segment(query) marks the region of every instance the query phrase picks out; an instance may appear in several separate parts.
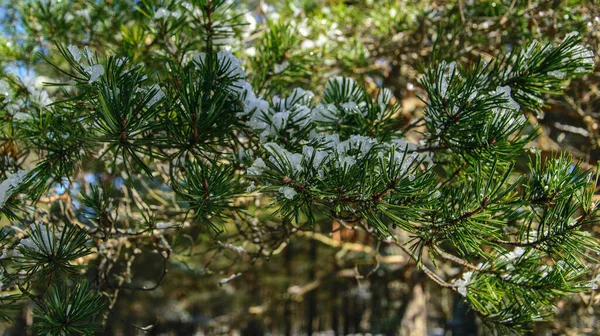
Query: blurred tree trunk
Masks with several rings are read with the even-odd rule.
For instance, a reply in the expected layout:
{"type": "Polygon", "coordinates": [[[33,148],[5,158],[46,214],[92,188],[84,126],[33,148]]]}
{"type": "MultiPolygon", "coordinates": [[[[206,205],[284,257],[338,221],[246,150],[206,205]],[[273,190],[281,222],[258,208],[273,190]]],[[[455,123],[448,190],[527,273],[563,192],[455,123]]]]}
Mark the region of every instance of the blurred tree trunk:
{"type": "MultiPolygon", "coordinates": [[[[292,264],[293,254],[293,244],[289,241],[284,253],[284,260],[286,272],[286,289],[291,286],[291,281],[293,274],[292,264]]],[[[283,312],[284,326],[284,334],[287,336],[292,336],[292,315],[291,306],[292,302],[290,297],[286,295],[285,300],[283,312]]]]}
{"type": "MultiPolygon", "coordinates": [[[[361,323],[365,309],[364,308],[363,301],[360,297],[358,293],[353,296],[353,317],[354,329],[354,333],[358,333],[362,332],[361,327],[361,323]]],[[[356,289],[360,290],[360,284],[356,289]]]]}
{"type": "MultiPolygon", "coordinates": [[[[264,332],[262,322],[260,316],[256,315],[252,315],[248,321],[245,327],[240,334],[243,336],[263,336],[264,332]]],[[[251,299],[251,306],[260,306],[261,302],[260,287],[261,287],[259,274],[256,272],[252,272],[251,278],[249,279],[251,284],[250,288],[250,293],[248,293],[251,299]]],[[[249,310],[247,306],[246,311],[249,310]]]]}
{"type": "Polygon", "coordinates": [[[343,297],[342,302],[342,306],[344,321],[343,330],[343,334],[346,335],[350,333],[350,326],[351,320],[350,313],[349,290],[348,286],[349,287],[347,283],[345,283],[343,297]]]}
{"type": "Polygon", "coordinates": [[[382,307],[385,296],[384,290],[387,284],[384,278],[378,275],[377,270],[370,278],[371,286],[370,286],[372,295],[371,300],[370,331],[374,333],[382,333],[381,323],[384,317],[384,311],[382,307]]]}
{"type": "MultiPolygon", "coordinates": [[[[336,336],[340,334],[339,331],[339,288],[340,284],[337,276],[334,276],[331,285],[331,328],[336,336]]],[[[335,272],[339,271],[339,266],[336,259],[335,254],[332,258],[333,268],[335,272]]]]}
{"type": "Polygon", "coordinates": [[[400,327],[399,335],[404,336],[427,336],[427,319],[426,300],[422,282],[419,281],[412,286],[408,301],[406,304],[406,309],[402,317],[402,321],[400,327]]]}
{"type": "Polygon", "coordinates": [[[463,297],[459,294],[455,294],[454,299],[454,303],[453,316],[452,320],[450,324],[452,329],[452,336],[477,336],[476,314],[473,309],[470,309],[469,305],[465,301],[463,297]]]}
{"type": "MultiPolygon", "coordinates": [[[[317,287],[307,293],[307,304],[306,323],[306,327],[307,335],[311,336],[314,330],[314,320],[318,313],[317,310],[317,287]]],[[[316,280],[317,256],[317,241],[313,239],[310,241],[309,254],[309,259],[311,262],[311,267],[309,273],[309,284],[316,280]]]]}

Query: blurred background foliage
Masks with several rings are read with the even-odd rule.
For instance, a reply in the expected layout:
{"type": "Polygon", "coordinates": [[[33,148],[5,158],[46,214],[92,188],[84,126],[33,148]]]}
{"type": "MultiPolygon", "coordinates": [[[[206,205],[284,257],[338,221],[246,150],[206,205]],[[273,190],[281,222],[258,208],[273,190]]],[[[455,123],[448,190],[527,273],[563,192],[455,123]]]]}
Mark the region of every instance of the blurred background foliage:
{"type": "MultiPolygon", "coordinates": [[[[265,198],[239,199],[267,225],[259,227],[237,218],[226,221],[226,231],[217,238],[223,245],[214,245],[209,232],[193,226],[174,200],[173,192],[158,180],[138,179],[135,186],[123,186],[123,176],[88,161],[76,179],[67,185],[58,185],[40,199],[40,211],[63,219],[77,201],[92,209],[96,203],[109,202],[112,213],[106,215],[114,225],[128,226],[130,221],[152,221],[164,227],[183,222],[185,227],[171,244],[175,255],[165,263],[159,254],[166,250],[164,237],[142,235],[108,241],[103,255],[120,259],[110,272],[121,275],[121,282],[109,290],[111,313],[107,313],[105,335],[163,334],[188,335],[199,332],[209,335],[244,335],[322,333],[366,333],[394,335],[480,335],[487,334],[456,292],[435,285],[393,246],[374,244],[364,232],[342,229],[330,235],[319,234],[319,226],[340,227],[327,218],[317,218],[316,233],[291,232],[298,237],[289,243],[280,241],[286,235],[265,198]],[[271,252],[237,253],[225,244],[244,245],[246,241],[263,242],[271,252]],[[94,192],[92,185],[105,185],[111,181],[115,189],[94,192]],[[145,217],[141,204],[148,204],[155,218],[145,217]],[[128,274],[136,274],[134,282],[126,286],[128,274]],[[79,191],[92,196],[81,200],[79,191]],[[133,197],[144,201],[127,201],[133,197]]],[[[422,117],[424,105],[419,96],[425,94],[417,81],[421,69],[440,57],[469,63],[481,55],[486,60],[535,38],[543,42],[560,41],[570,31],[579,31],[597,59],[600,46],[600,6],[596,1],[584,0],[519,1],[515,0],[474,1],[330,0],[303,0],[295,1],[234,1],[219,37],[241,59],[256,92],[264,96],[285,95],[298,86],[320,93],[331,76],[341,75],[355,78],[372,93],[382,86],[392,90],[394,100],[401,104],[398,128],[422,117]]],[[[65,77],[37,55],[41,53],[63,69],[68,65],[56,50],[55,43],[86,45],[103,57],[114,53],[144,64],[150,78],[171,78],[172,69],[206,48],[204,36],[220,28],[206,26],[200,17],[186,17],[176,14],[182,2],[155,0],[76,1],[72,0],[0,1],[0,73],[36,87],[65,77]],[[156,8],[169,9],[170,20],[156,14],[156,8]]],[[[529,123],[541,126],[542,134],[535,143],[546,154],[553,150],[568,150],[589,169],[600,159],[600,71],[572,82],[564,95],[551,97],[541,116],[529,115],[529,123]]],[[[532,335],[593,335],[600,331],[598,293],[593,291],[558,302],[555,322],[536,325],[532,335]]],[[[32,323],[31,306],[17,307],[15,325],[0,324],[6,335],[26,334],[24,327],[32,323]]],[[[18,147],[4,129],[0,142],[0,159],[8,165],[17,158],[18,147]]],[[[414,143],[421,139],[418,126],[406,134],[414,143]]],[[[450,276],[457,272],[450,264],[439,267],[450,276]]],[[[84,210],[75,215],[85,223],[84,210]]],[[[52,95],[60,88],[44,87],[52,95]]],[[[169,175],[167,167],[155,174],[169,175]]]]}

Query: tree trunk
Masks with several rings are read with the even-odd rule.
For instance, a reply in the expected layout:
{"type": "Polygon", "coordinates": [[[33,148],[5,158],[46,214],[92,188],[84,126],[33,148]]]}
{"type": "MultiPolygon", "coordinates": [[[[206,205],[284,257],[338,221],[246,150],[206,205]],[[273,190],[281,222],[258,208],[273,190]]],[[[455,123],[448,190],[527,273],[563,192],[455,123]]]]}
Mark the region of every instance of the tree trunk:
{"type": "Polygon", "coordinates": [[[459,294],[455,294],[454,298],[454,302],[453,317],[451,323],[452,335],[459,336],[477,336],[476,315],[473,309],[470,308],[468,304],[464,301],[464,297],[459,294]]]}
{"type": "Polygon", "coordinates": [[[406,310],[403,316],[399,334],[402,336],[427,336],[427,320],[426,301],[425,294],[423,290],[423,286],[421,282],[413,284],[410,300],[407,305],[406,310]]]}
{"type": "MultiPolygon", "coordinates": [[[[293,249],[291,241],[290,241],[287,246],[284,253],[284,260],[286,272],[286,285],[287,283],[286,289],[291,286],[291,281],[293,274],[292,262],[293,256],[293,249]]],[[[292,336],[292,323],[291,298],[286,297],[284,304],[283,314],[284,326],[284,334],[287,336],[292,336]]]]}
{"type": "MultiPolygon", "coordinates": [[[[307,304],[306,323],[306,327],[307,335],[310,336],[313,334],[314,328],[314,321],[317,314],[317,287],[307,293],[307,304]]],[[[316,275],[317,247],[317,241],[313,239],[310,242],[310,246],[309,257],[312,263],[309,274],[309,282],[312,282],[316,280],[316,275]]]]}

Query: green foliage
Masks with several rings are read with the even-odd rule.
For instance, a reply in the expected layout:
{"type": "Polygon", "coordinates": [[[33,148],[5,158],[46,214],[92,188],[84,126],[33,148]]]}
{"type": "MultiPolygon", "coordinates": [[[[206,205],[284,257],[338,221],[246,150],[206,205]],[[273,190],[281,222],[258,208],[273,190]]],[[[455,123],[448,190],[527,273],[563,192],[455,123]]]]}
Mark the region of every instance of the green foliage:
{"type": "Polygon", "coordinates": [[[190,161],[184,164],[183,169],[184,174],[183,180],[174,185],[173,188],[195,213],[195,217],[201,222],[206,224],[213,230],[217,232],[222,230],[216,221],[225,219],[231,216],[229,212],[232,208],[233,200],[242,194],[242,187],[232,167],[224,164],[215,164],[190,161]]]}
{"type": "Polygon", "coordinates": [[[263,93],[268,96],[274,93],[281,92],[286,88],[292,86],[298,86],[299,83],[306,82],[306,76],[310,76],[310,71],[312,63],[311,51],[303,51],[299,49],[301,38],[297,29],[290,24],[281,21],[269,23],[259,40],[256,42],[255,55],[249,59],[249,67],[255,71],[251,73],[252,79],[251,84],[258,93],[263,93]]]}
{"type": "Polygon", "coordinates": [[[54,227],[47,227],[42,224],[33,224],[28,234],[28,238],[22,239],[15,249],[16,253],[13,255],[14,267],[19,270],[24,272],[28,278],[34,281],[39,282],[47,281],[49,277],[60,278],[64,276],[74,277],[79,274],[79,270],[84,266],[75,263],[76,260],[92,253],[87,245],[88,237],[86,231],[71,224],[67,224],[59,231],[54,227]]]}
{"type": "Polygon", "coordinates": [[[38,320],[32,327],[37,332],[41,334],[52,335],[94,335],[96,330],[99,330],[99,324],[92,319],[105,307],[105,300],[100,293],[93,292],[88,289],[88,283],[84,281],[75,284],[70,288],[65,284],[53,285],[45,296],[41,307],[34,311],[35,316],[38,320]]]}
{"type": "Polygon", "coordinates": [[[509,85],[514,92],[515,100],[521,107],[541,115],[544,105],[543,94],[559,94],[566,81],[583,75],[590,72],[594,67],[594,53],[580,45],[582,38],[579,33],[574,32],[567,35],[561,43],[555,47],[550,44],[543,44],[534,40],[522,49],[515,49],[507,56],[490,67],[490,86],[497,85],[509,85]]]}
{"type": "MultiPolygon", "coordinates": [[[[571,80],[593,72],[593,53],[582,46],[582,36],[570,32],[559,44],[531,42],[499,48],[494,56],[471,56],[466,53],[492,38],[475,36],[464,50],[456,50],[455,42],[467,35],[442,34],[472,14],[498,16],[513,10],[521,14],[526,9],[515,2],[448,3],[445,11],[401,1],[342,3],[321,10],[315,1],[300,2],[301,14],[288,4],[282,20],[269,19],[244,46],[242,12],[233,1],[198,0],[187,2],[143,0],[134,4],[117,1],[114,7],[89,4],[89,23],[71,17],[68,5],[29,1],[12,8],[36,18],[23,27],[35,37],[64,32],[66,43],[34,47],[52,78],[52,96],[32,84],[9,76],[0,82],[1,158],[0,211],[18,231],[2,234],[1,280],[20,294],[0,298],[0,318],[8,318],[8,309],[30,298],[36,305],[34,329],[41,334],[92,334],[99,327],[94,318],[106,307],[100,291],[116,301],[120,288],[144,291],[158,288],[170,265],[190,270],[183,257],[206,256],[214,250],[230,250],[249,264],[281,252],[298,234],[334,234],[333,221],[344,227],[365,232],[377,264],[382,244],[400,248],[431,280],[462,295],[488,326],[507,333],[528,330],[534,322],[551,320],[553,303],[565,296],[591,289],[589,264],[600,251],[599,241],[583,230],[599,222],[600,206],[594,198],[599,172],[581,168],[569,154],[552,154],[545,160],[537,153],[524,171],[517,166],[541,131],[526,118],[531,113],[541,118],[549,94],[558,96],[571,80]],[[440,21],[436,37],[407,39],[411,48],[425,43],[430,56],[418,82],[424,109],[415,122],[405,121],[392,78],[400,73],[394,50],[406,34],[429,33],[428,23],[440,21]],[[160,256],[162,271],[144,275],[135,262],[153,253],[160,256]],[[117,10],[134,14],[113,13],[120,38],[97,39],[111,31],[102,15],[117,10]],[[356,20],[370,21],[369,36],[385,40],[376,48],[365,38],[356,20]],[[463,279],[440,274],[442,262],[457,264],[463,279]],[[156,278],[156,286],[131,286],[133,276],[156,278]],[[207,250],[194,251],[208,233],[211,239],[207,250]],[[94,274],[94,289],[76,278],[94,274]],[[67,34],[89,24],[86,36],[67,34]],[[75,37],[90,44],[82,49],[70,42],[75,37]],[[249,44],[255,49],[246,58],[237,58],[249,44]],[[385,81],[378,79],[388,66],[393,74],[385,81]],[[316,23],[299,20],[312,12],[316,23]],[[382,9],[373,19],[366,10],[382,9]]],[[[223,286],[240,275],[235,273],[219,282],[223,286]]],[[[208,275],[213,256],[201,266],[208,275]]],[[[412,51],[410,59],[418,59],[421,49],[412,51]]]]}
{"type": "MultiPolygon", "coordinates": [[[[235,60],[231,57],[217,59],[216,54],[197,54],[193,61],[185,67],[179,70],[180,75],[172,83],[170,88],[174,91],[173,112],[164,116],[167,137],[163,146],[164,149],[176,150],[169,156],[173,159],[186,158],[190,155],[197,156],[211,155],[218,151],[217,146],[233,137],[233,129],[237,126],[238,120],[236,114],[243,110],[236,92],[245,89],[240,85],[245,78],[244,72],[235,71],[237,64],[232,64],[235,60]]],[[[227,55],[223,51],[217,55],[227,55]]]]}

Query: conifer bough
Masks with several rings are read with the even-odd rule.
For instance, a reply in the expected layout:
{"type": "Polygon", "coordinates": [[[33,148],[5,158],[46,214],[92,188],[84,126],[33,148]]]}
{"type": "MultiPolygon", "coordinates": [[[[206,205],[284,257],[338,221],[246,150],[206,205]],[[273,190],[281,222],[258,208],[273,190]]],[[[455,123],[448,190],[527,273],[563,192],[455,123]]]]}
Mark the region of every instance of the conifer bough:
{"type": "MultiPolygon", "coordinates": [[[[535,322],[551,319],[553,305],[560,297],[597,288],[585,261],[596,261],[600,245],[586,230],[599,221],[600,205],[593,198],[599,175],[574,163],[569,155],[558,153],[544,159],[539,153],[532,155],[527,173],[515,169],[516,159],[535,149],[527,147],[539,132],[527,122],[526,114],[541,115],[547,94],[560,94],[567,81],[593,71],[593,54],[582,46],[578,33],[568,34],[559,45],[533,42],[489,62],[479,59],[466,65],[439,59],[423,72],[420,83],[426,93],[423,138],[416,144],[405,137],[412,125],[398,125],[399,106],[386,88],[372,95],[351,78],[329,78],[324,92],[315,93],[299,88],[280,96],[264,97],[259,92],[271,92],[268,79],[291,67],[284,52],[266,60],[276,67],[273,72],[248,79],[241,60],[220,45],[232,32],[210,20],[213,13],[226,13],[226,2],[210,0],[201,7],[185,4],[184,8],[204,23],[205,42],[202,51],[187,59],[169,61],[167,78],[153,77],[145,66],[118,55],[103,58],[88,47],[55,45],[67,64],[53,64],[49,55],[41,55],[66,78],[53,85],[61,89],[53,98],[19,89],[20,84],[11,78],[0,81],[0,105],[4,132],[37,157],[1,167],[6,177],[0,185],[0,212],[12,225],[2,230],[0,289],[8,294],[1,297],[0,317],[9,318],[14,308],[30,299],[37,306],[33,328],[41,334],[93,334],[104,322],[116,296],[104,297],[103,292],[116,288],[147,290],[156,289],[167,274],[168,261],[178,252],[170,247],[181,230],[210,232],[216,246],[242,255],[265,256],[292,238],[296,231],[320,229],[324,217],[368,232],[374,239],[400,247],[436,284],[458,291],[489,327],[501,331],[524,331],[535,322]],[[111,248],[111,240],[126,239],[135,244],[148,236],[161,266],[153,285],[138,285],[129,268],[116,275],[106,266],[122,258],[111,248]],[[281,230],[266,236],[257,212],[247,211],[250,198],[268,198],[281,230]],[[81,183],[78,174],[90,174],[101,165],[106,182],[85,181],[92,186],[78,194],[65,193],[52,200],[54,184],[81,183]],[[141,198],[136,190],[142,187],[176,195],[171,214],[153,212],[154,202],[166,202],[155,193],[155,201],[141,198]],[[218,241],[228,222],[247,240],[243,247],[218,241]],[[130,200],[129,214],[122,214],[113,196],[117,182],[130,200]],[[57,202],[69,208],[67,216],[37,211],[37,205],[57,202]],[[452,262],[463,271],[451,279],[435,269],[440,262],[452,262]],[[250,237],[244,227],[251,227],[256,234],[250,237]],[[130,217],[127,225],[123,225],[122,216],[130,217]]],[[[184,14],[176,9],[158,8],[153,18],[177,25],[184,14]]],[[[264,42],[272,44],[277,35],[265,35],[264,42]]],[[[238,273],[221,281],[223,285],[242,275],[238,273]]]]}

